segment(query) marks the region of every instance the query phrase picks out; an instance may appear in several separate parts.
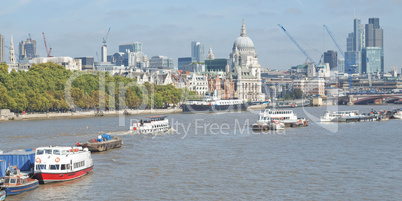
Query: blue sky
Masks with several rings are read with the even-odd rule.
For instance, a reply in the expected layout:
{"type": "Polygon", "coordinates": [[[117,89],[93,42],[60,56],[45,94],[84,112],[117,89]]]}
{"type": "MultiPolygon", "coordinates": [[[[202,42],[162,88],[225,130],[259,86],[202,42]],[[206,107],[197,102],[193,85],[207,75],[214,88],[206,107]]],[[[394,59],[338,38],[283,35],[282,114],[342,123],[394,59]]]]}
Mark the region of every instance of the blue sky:
{"type": "MultiPolygon", "coordinates": [[[[161,55],[173,58],[176,65],[178,57],[190,57],[190,47],[191,41],[198,41],[204,44],[206,53],[211,45],[216,58],[228,58],[234,41],[240,34],[242,19],[246,21],[247,35],[253,40],[261,66],[273,69],[280,69],[284,70],[303,62],[307,59],[276,24],[282,24],[309,54],[314,60],[318,61],[320,57],[319,53],[330,49],[338,50],[323,27],[323,23],[329,27],[344,50],[346,49],[346,35],[353,30],[353,18],[361,18],[363,24],[368,23],[368,18],[375,17],[380,18],[380,25],[384,30],[385,70],[389,70],[391,66],[402,67],[402,63],[400,59],[402,55],[402,21],[402,0],[329,0],[325,1],[315,0],[308,1],[304,0],[223,0],[185,1],[173,0],[169,1],[103,0],[91,1],[74,0],[62,1],[38,0],[23,0],[19,1],[3,1],[0,10],[0,34],[5,35],[5,44],[9,46],[11,33],[14,38],[14,47],[18,52],[18,42],[28,39],[28,32],[37,42],[37,50],[41,57],[46,55],[42,33],[45,32],[48,44],[52,47],[52,56],[93,56],[97,61],[96,52],[100,55],[102,39],[110,26],[111,30],[107,42],[109,54],[117,52],[119,44],[138,41],[143,43],[143,51],[149,57],[161,55]]],[[[4,56],[8,59],[8,49],[4,56]]]]}

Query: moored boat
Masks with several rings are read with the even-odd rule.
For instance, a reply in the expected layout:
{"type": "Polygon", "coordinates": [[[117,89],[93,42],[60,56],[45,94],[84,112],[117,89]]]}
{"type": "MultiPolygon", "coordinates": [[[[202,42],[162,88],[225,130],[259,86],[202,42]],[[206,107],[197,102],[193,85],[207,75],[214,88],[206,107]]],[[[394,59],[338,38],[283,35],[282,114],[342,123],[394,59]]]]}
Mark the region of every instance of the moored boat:
{"type": "Polygon", "coordinates": [[[137,134],[152,134],[165,133],[173,130],[167,118],[167,116],[159,115],[161,116],[154,116],[148,117],[144,119],[139,120],[141,121],[131,122],[130,129],[129,129],[132,133],[137,134]]]}
{"type": "Polygon", "coordinates": [[[352,110],[348,111],[337,111],[331,112],[329,111],[325,111],[325,115],[320,117],[320,121],[323,122],[350,122],[369,121],[376,121],[377,118],[376,117],[372,117],[360,114],[359,114],[357,110],[352,110]]]}
{"type": "Polygon", "coordinates": [[[39,180],[40,183],[46,183],[53,182],[66,181],[76,179],[85,175],[91,172],[93,168],[93,162],[91,156],[91,152],[86,148],[79,147],[57,146],[50,146],[48,147],[40,147],[36,149],[35,160],[34,174],[35,178],[39,180]]]}
{"type": "Polygon", "coordinates": [[[205,93],[203,99],[201,100],[189,100],[182,104],[181,107],[184,113],[188,113],[209,112],[229,112],[242,111],[247,110],[248,106],[248,103],[240,99],[220,99],[217,90],[214,91],[216,92],[211,92],[205,93]]]}
{"type": "Polygon", "coordinates": [[[402,110],[397,110],[399,111],[395,111],[394,115],[393,113],[393,118],[398,119],[402,119],[402,110]]]}
{"type": "Polygon", "coordinates": [[[106,134],[101,134],[103,135],[99,135],[97,139],[91,139],[87,142],[81,143],[77,143],[77,145],[83,147],[83,148],[87,148],[92,152],[98,152],[107,151],[111,149],[119,148],[121,147],[123,143],[121,138],[113,136],[106,134]]]}
{"type": "MultiPolygon", "coordinates": [[[[38,180],[31,178],[27,175],[22,175],[16,166],[9,166],[5,177],[4,178],[4,182],[0,187],[2,189],[4,189],[6,195],[8,196],[20,194],[24,192],[33,190],[37,188],[38,188],[39,184],[38,180]]],[[[0,199],[2,196],[4,195],[0,195],[0,199]]],[[[4,197],[5,199],[5,194],[4,197]]]]}

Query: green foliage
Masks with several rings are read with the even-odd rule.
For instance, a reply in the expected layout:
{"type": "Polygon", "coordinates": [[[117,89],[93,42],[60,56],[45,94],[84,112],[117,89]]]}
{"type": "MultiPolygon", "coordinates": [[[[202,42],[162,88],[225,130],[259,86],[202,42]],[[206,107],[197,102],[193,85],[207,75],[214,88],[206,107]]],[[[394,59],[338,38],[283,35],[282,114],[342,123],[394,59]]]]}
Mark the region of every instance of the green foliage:
{"type": "Polygon", "coordinates": [[[284,98],[284,100],[295,99],[302,99],[304,94],[303,93],[301,89],[295,89],[291,92],[286,94],[284,98]]]}
{"type": "Polygon", "coordinates": [[[10,109],[11,111],[19,113],[23,111],[32,112],[61,111],[75,110],[98,109],[100,105],[103,105],[109,110],[119,109],[120,106],[125,106],[133,109],[142,107],[143,103],[148,108],[164,108],[170,105],[177,105],[183,92],[172,85],[159,86],[154,84],[146,83],[142,86],[137,85],[136,80],[119,76],[112,76],[108,73],[102,74],[105,81],[105,91],[100,93],[100,78],[101,72],[97,72],[86,74],[82,74],[75,78],[70,89],[72,100],[76,108],[70,108],[65,98],[65,88],[67,81],[74,73],[61,66],[50,62],[33,65],[27,72],[23,71],[13,71],[8,74],[8,66],[2,62],[0,65],[0,109],[10,109]],[[121,98],[120,90],[123,94],[121,98]],[[125,104],[120,104],[122,100],[125,104]]]}

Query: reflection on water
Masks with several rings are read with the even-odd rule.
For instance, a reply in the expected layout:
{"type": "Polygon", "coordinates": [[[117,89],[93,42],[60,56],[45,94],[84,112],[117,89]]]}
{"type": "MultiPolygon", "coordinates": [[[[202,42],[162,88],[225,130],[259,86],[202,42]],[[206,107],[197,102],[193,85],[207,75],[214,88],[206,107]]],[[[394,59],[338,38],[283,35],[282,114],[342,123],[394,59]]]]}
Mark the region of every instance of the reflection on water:
{"type": "MultiPolygon", "coordinates": [[[[154,200],[253,200],[257,199],[272,200],[359,200],[363,199],[376,200],[400,200],[402,196],[401,190],[402,171],[401,144],[402,138],[400,131],[402,120],[392,120],[384,122],[372,122],[327,124],[311,121],[309,127],[287,128],[283,132],[253,133],[246,123],[253,124],[257,119],[258,111],[248,111],[240,113],[199,114],[168,114],[170,121],[178,124],[175,134],[157,135],[132,135],[127,131],[131,118],[143,118],[143,116],[125,116],[125,126],[119,126],[119,117],[106,117],[82,119],[63,119],[39,121],[13,121],[0,123],[1,149],[5,151],[52,145],[73,145],[77,142],[86,141],[102,133],[122,136],[123,148],[93,154],[94,166],[93,173],[76,180],[65,182],[41,185],[38,189],[20,195],[8,197],[7,200],[135,200],[139,199],[154,200]]],[[[384,109],[391,109],[395,106],[364,106],[344,107],[340,106],[340,110],[358,109],[362,112],[384,109]]],[[[328,108],[305,108],[312,116],[319,117],[328,108]]],[[[302,107],[293,109],[301,117],[308,117],[302,107]]]]}

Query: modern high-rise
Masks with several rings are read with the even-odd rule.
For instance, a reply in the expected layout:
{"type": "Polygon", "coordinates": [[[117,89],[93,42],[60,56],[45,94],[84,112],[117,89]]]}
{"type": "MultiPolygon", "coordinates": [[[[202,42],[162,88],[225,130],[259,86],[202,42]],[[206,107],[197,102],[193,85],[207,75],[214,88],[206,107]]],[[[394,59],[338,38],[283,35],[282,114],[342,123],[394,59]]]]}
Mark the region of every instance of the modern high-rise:
{"type": "Polygon", "coordinates": [[[371,73],[384,72],[384,59],[383,36],[383,30],[380,26],[379,22],[379,18],[369,18],[368,22],[365,26],[365,46],[362,51],[362,73],[367,73],[367,74],[371,73]]]}
{"type": "Polygon", "coordinates": [[[0,63],[5,61],[4,58],[4,46],[5,48],[4,40],[4,36],[0,34],[0,63]]]}
{"type": "Polygon", "coordinates": [[[142,52],[142,45],[144,45],[140,42],[132,42],[134,43],[120,44],[119,47],[119,52],[125,53],[128,49],[131,52],[142,52]]]}
{"type": "Polygon", "coordinates": [[[182,58],[178,58],[178,70],[184,70],[184,65],[188,65],[192,63],[192,58],[190,57],[180,57],[182,58]]]}
{"type": "Polygon", "coordinates": [[[30,60],[33,58],[37,57],[36,44],[36,40],[32,40],[32,38],[30,37],[25,40],[27,41],[21,41],[19,44],[19,59],[22,60],[30,60]]]}
{"type": "Polygon", "coordinates": [[[330,69],[332,70],[336,68],[337,68],[337,60],[338,62],[337,56],[337,52],[332,50],[328,50],[328,51],[324,53],[324,63],[329,63],[330,69]]]}
{"type": "Polygon", "coordinates": [[[204,45],[199,42],[194,41],[192,42],[191,43],[191,55],[193,62],[204,62],[205,60],[204,49],[204,45]]]}

